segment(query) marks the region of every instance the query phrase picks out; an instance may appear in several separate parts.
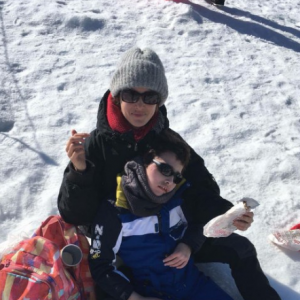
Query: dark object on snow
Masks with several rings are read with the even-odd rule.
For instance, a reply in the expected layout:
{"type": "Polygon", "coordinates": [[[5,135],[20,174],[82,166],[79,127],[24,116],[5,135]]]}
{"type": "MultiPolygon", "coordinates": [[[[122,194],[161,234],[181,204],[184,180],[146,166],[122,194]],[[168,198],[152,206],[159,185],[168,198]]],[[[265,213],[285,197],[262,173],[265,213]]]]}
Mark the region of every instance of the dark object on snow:
{"type": "Polygon", "coordinates": [[[224,5],[225,4],[225,0],[212,0],[213,3],[217,5],[224,5]]]}

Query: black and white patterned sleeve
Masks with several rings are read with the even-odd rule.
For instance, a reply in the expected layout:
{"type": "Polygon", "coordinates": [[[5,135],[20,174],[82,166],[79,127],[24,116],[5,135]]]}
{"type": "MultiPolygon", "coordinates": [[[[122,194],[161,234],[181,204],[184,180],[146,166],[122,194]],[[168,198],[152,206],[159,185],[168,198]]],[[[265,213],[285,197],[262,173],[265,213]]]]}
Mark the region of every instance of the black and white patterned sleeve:
{"type": "Polygon", "coordinates": [[[89,263],[92,276],[97,285],[114,299],[127,300],[133,291],[132,286],[127,278],[121,272],[117,270],[114,264],[118,250],[122,241],[122,225],[118,215],[118,211],[112,204],[107,201],[103,201],[97,215],[92,227],[92,237],[89,258],[89,263]]]}

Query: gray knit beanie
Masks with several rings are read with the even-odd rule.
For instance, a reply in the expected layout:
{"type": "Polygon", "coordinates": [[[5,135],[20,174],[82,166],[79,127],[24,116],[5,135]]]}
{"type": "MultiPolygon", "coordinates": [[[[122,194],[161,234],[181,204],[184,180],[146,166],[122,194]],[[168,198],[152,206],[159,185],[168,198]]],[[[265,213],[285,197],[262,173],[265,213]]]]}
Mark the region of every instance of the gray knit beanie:
{"type": "Polygon", "coordinates": [[[137,87],[143,87],[158,92],[160,95],[162,100],[159,106],[162,106],[165,102],[168,96],[168,86],[164,68],[161,61],[156,53],[152,50],[148,48],[142,50],[139,48],[132,48],[125,53],[120,63],[111,80],[110,89],[112,96],[117,96],[121,90],[137,87]]]}

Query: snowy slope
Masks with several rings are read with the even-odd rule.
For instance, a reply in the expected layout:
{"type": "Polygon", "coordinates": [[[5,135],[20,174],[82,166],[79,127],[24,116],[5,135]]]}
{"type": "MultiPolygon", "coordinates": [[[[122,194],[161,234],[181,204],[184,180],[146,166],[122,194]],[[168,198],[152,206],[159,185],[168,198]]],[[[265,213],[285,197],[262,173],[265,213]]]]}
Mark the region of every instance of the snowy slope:
{"type": "MultiPolygon", "coordinates": [[[[300,4],[298,0],[259,1],[227,0],[225,7],[218,8],[203,0],[181,3],[162,0],[99,0],[66,0],[62,1],[44,0],[2,0],[0,4],[0,201],[0,249],[4,250],[23,235],[29,235],[47,216],[57,213],[56,200],[64,169],[68,161],[64,148],[72,128],[86,132],[94,129],[99,101],[109,85],[111,76],[123,52],[133,46],[151,47],[158,53],[164,64],[169,84],[170,95],[166,103],[171,126],[185,138],[205,160],[208,168],[220,185],[223,197],[234,202],[245,196],[254,198],[261,203],[255,211],[255,222],[245,234],[256,246],[261,264],[272,284],[278,291],[284,300],[298,300],[300,296],[299,268],[300,254],[280,249],[269,242],[267,236],[277,228],[288,228],[300,221],[300,173],[300,24],[299,20],[300,4]]],[[[227,266],[215,264],[201,267],[237,299],[241,299],[232,280],[227,266]]]]}

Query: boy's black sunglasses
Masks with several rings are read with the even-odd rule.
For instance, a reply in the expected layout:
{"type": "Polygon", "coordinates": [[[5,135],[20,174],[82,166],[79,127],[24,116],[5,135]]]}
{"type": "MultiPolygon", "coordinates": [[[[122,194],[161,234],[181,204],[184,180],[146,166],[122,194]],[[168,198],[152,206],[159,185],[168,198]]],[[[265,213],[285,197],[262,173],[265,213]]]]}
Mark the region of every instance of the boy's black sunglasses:
{"type": "Polygon", "coordinates": [[[153,159],[152,161],[156,164],[158,169],[161,174],[167,177],[172,176],[173,176],[173,181],[175,184],[179,184],[182,180],[183,178],[181,173],[179,172],[174,172],[173,167],[168,164],[157,161],[158,160],[153,159]]]}
{"type": "Polygon", "coordinates": [[[141,98],[144,103],[150,105],[155,105],[160,103],[161,101],[160,94],[154,91],[149,91],[142,93],[140,93],[134,90],[130,89],[125,89],[127,90],[122,90],[120,93],[121,100],[128,103],[134,103],[138,102],[140,98],[141,98]]]}

